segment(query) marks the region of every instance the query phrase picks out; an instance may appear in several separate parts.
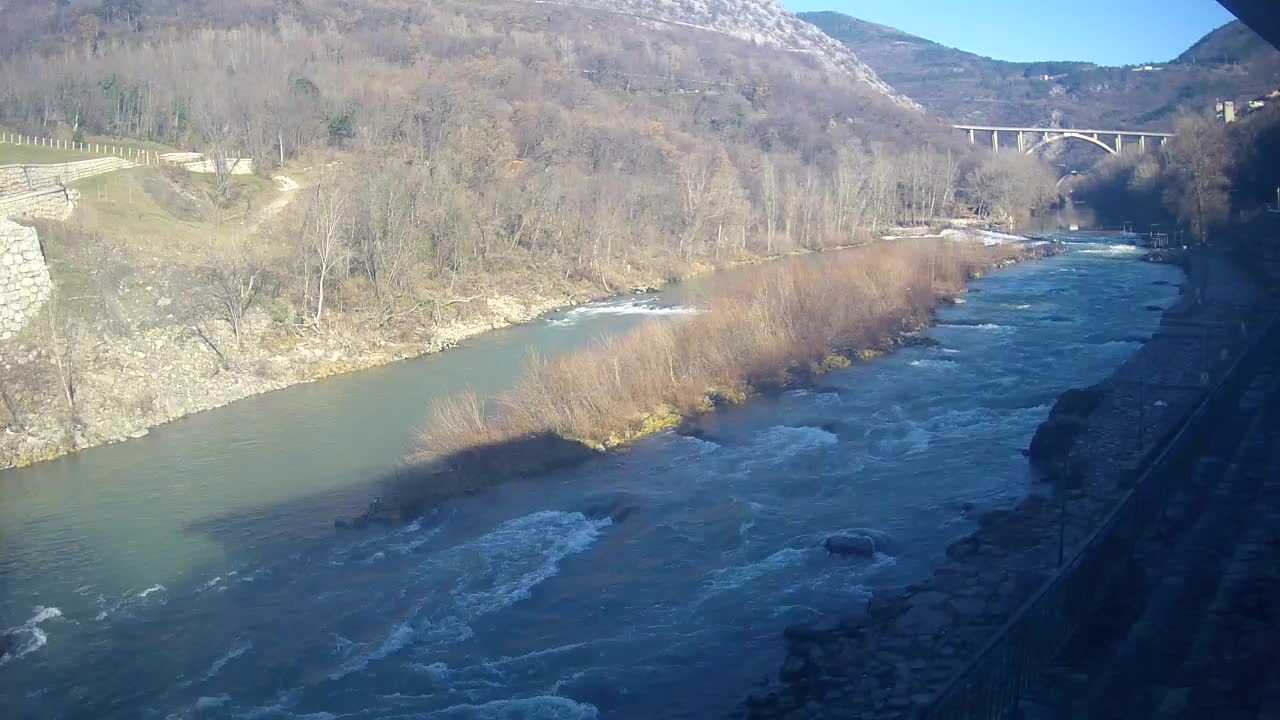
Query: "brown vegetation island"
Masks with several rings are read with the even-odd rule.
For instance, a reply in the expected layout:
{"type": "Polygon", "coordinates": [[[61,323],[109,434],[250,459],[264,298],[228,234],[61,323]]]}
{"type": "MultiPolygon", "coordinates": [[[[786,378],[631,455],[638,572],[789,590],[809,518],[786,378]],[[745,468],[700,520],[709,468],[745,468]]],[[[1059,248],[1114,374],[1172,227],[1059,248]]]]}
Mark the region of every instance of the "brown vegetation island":
{"type": "Polygon", "coordinates": [[[690,419],[722,406],[742,403],[752,395],[810,384],[816,376],[879,356],[909,340],[928,325],[935,306],[963,294],[965,282],[992,268],[1055,252],[1057,245],[989,245],[940,239],[921,239],[903,242],[887,242],[810,256],[809,261],[760,266],[736,271],[739,280],[706,301],[692,317],[679,321],[652,321],[626,333],[558,357],[533,359],[513,389],[486,404],[471,391],[437,403],[421,436],[422,450],[385,482],[392,503],[378,503],[349,524],[405,521],[452,497],[480,492],[507,480],[544,474],[664,431],[685,429],[690,419]]]}

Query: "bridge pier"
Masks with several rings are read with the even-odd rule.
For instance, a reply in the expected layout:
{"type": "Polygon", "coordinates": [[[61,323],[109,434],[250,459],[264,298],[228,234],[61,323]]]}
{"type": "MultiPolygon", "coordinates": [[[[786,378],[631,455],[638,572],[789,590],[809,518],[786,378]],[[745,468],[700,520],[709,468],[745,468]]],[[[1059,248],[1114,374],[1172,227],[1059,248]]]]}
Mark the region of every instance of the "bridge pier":
{"type": "Polygon", "coordinates": [[[1019,153],[1025,153],[1025,141],[1023,132],[1019,131],[1017,134],[1018,148],[1019,153]]]}
{"type": "Polygon", "coordinates": [[[1123,136],[1118,134],[1116,136],[1116,154],[1120,156],[1123,152],[1123,136]]]}
{"type": "Polygon", "coordinates": [[[975,130],[969,128],[968,132],[969,136],[969,140],[971,145],[976,144],[975,135],[975,130]]]}
{"type": "Polygon", "coordinates": [[[992,148],[994,153],[999,153],[999,139],[998,130],[992,130],[992,148]]]}
{"type": "Polygon", "coordinates": [[[1140,151],[1145,152],[1146,146],[1145,140],[1145,136],[1139,136],[1139,145],[1140,151]]]}

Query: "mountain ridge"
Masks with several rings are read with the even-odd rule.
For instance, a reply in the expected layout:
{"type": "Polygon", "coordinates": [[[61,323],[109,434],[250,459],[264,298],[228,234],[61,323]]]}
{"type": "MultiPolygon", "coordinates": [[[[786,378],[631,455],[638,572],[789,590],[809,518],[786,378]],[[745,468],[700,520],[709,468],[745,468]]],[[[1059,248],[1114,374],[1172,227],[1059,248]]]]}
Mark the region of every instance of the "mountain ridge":
{"type": "Polygon", "coordinates": [[[1189,107],[1210,109],[1217,99],[1235,100],[1239,105],[1280,85],[1280,53],[1238,21],[1217,28],[1183,53],[1167,62],[1134,66],[1112,67],[1077,61],[1014,62],[990,58],[954,48],[897,29],[830,11],[797,15],[845,44],[892,86],[916,100],[931,113],[950,120],[978,124],[1107,126],[1154,130],[1167,128],[1176,113],[1189,107]]]}
{"type": "Polygon", "coordinates": [[[888,83],[850,48],[813,25],[786,10],[778,0],[523,0],[534,4],[576,7],[628,15],[644,20],[669,23],[685,27],[721,33],[740,39],[799,53],[812,53],[830,68],[845,72],[902,107],[918,111],[924,109],[920,104],[888,83]]]}

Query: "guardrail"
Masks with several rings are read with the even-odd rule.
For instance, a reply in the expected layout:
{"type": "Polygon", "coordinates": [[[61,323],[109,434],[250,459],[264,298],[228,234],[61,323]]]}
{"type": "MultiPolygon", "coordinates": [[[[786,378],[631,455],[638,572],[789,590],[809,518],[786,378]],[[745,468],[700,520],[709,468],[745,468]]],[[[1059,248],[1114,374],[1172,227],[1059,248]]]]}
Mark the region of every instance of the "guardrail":
{"type": "Polygon", "coordinates": [[[1223,411],[1227,411],[1247,387],[1265,357],[1264,348],[1280,339],[1280,316],[1254,338],[1195,409],[1162,444],[1152,449],[1145,457],[1132,488],[1082,546],[1078,553],[1025,603],[986,646],[918,716],[919,720],[1011,720],[1018,717],[1018,704],[1033,669],[1045,666],[1066,644],[1094,612],[1127,565],[1136,544],[1184,480],[1211,435],[1210,431],[1223,411]]]}

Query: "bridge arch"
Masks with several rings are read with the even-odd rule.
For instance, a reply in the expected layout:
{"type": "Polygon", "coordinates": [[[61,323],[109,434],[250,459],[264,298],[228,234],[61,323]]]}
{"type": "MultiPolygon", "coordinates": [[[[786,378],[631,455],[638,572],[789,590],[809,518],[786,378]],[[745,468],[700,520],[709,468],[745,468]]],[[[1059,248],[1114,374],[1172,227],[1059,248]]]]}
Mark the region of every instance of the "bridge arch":
{"type": "Polygon", "coordinates": [[[1047,139],[1044,139],[1028,148],[1026,154],[1033,154],[1042,148],[1054,143],[1071,139],[1078,139],[1092,144],[1102,149],[1112,155],[1116,155],[1120,154],[1118,150],[1099,140],[1091,136],[1068,131],[1060,134],[1053,135],[1047,139]]]}

